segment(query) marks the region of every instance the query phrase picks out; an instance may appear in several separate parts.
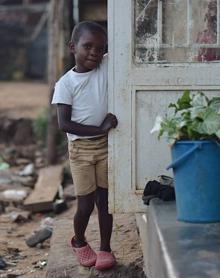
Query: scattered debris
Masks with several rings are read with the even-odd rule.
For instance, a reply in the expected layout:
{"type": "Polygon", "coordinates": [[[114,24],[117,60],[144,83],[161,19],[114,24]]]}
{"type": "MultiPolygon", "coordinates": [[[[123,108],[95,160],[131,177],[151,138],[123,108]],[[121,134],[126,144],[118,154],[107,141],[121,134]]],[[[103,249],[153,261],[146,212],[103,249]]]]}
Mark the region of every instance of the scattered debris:
{"type": "Polygon", "coordinates": [[[3,204],[4,203],[0,203],[0,214],[4,213],[5,212],[5,208],[3,204]]]}
{"type": "Polygon", "coordinates": [[[26,187],[33,188],[34,188],[35,183],[36,181],[36,177],[32,176],[21,176],[14,174],[13,173],[12,178],[13,182],[16,183],[20,184],[26,187]]]}
{"type": "Polygon", "coordinates": [[[63,199],[63,187],[60,183],[58,190],[58,197],[59,199],[63,199]]]}
{"type": "Polygon", "coordinates": [[[1,276],[1,278],[13,278],[17,277],[22,276],[28,272],[29,271],[24,271],[18,270],[14,271],[12,270],[8,270],[8,274],[7,272],[4,276],[1,276]]]}
{"type": "Polygon", "coordinates": [[[21,165],[26,165],[30,163],[30,159],[24,158],[17,158],[15,162],[15,164],[21,166],[19,165],[23,166],[21,165]]]}
{"type": "Polygon", "coordinates": [[[53,229],[54,219],[50,217],[47,217],[42,220],[40,225],[40,229],[36,231],[25,241],[28,246],[30,247],[34,247],[38,245],[39,243],[43,243],[44,241],[52,236],[53,229]]]}
{"type": "Polygon", "coordinates": [[[2,187],[3,189],[3,186],[8,185],[12,183],[11,172],[12,171],[8,170],[4,169],[6,170],[1,170],[0,173],[0,191],[2,187]]]}
{"type": "Polygon", "coordinates": [[[45,260],[41,260],[39,261],[35,264],[34,268],[37,268],[42,269],[47,266],[47,261],[45,260]]]}
{"type": "Polygon", "coordinates": [[[66,210],[67,208],[68,210],[68,207],[66,201],[61,199],[57,199],[53,204],[53,209],[54,213],[55,213],[57,214],[62,212],[66,210]]]}
{"type": "Polygon", "coordinates": [[[8,189],[10,190],[6,190],[1,193],[1,194],[5,200],[12,201],[12,202],[15,201],[15,202],[18,201],[18,202],[24,200],[26,198],[27,194],[28,193],[24,190],[18,190],[8,189]]]}
{"type": "Polygon", "coordinates": [[[46,228],[53,230],[54,220],[54,219],[50,217],[47,217],[45,218],[41,221],[40,227],[43,229],[46,228]]]}
{"type": "Polygon", "coordinates": [[[41,168],[46,166],[47,162],[46,164],[46,159],[42,157],[37,157],[35,160],[35,164],[37,168],[41,168]]]}
{"type": "Polygon", "coordinates": [[[0,257],[0,269],[5,269],[7,267],[7,263],[4,261],[2,257],[0,257]]]}
{"type": "Polygon", "coordinates": [[[24,211],[18,212],[14,211],[9,214],[10,218],[13,221],[11,222],[22,223],[27,222],[30,218],[30,212],[28,211],[24,211]]]}
{"type": "Polygon", "coordinates": [[[16,147],[11,147],[13,146],[5,148],[1,154],[2,157],[4,161],[8,163],[10,165],[15,165],[15,162],[18,156],[18,154],[15,148],[16,147]]]}
{"type": "Polygon", "coordinates": [[[41,168],[45,167],[47,163],[45,158],[45,154],[41,151],[39,151],[39,150],[35,152],[35,158],[34,163],[36,167],[37,168],[41,168]]]}
{"type": "Polygon", "coordinates": [[[19,173],[20,176],[30,176],[34,175],[34,164],[32,163],[30,164],[29,164],[21,171],[19,173]]]}
{"type": "Polygon", "coordinates": [[[30,247],[34,247],[38,244],[44,242],[44,241],[52,236],[52,230],[48,228],[44,228],[42,229],[37,231],[33,234],[26,240],[26,244],[30,247]]]}
{"type": "MultiPolygon", "coordinates": [[[[53,228],[53,218],[45,217],[45,213],[37,214],[32,214],[32,210],[26,211],[22,210],[24,199],[17,201],[5,200],[3,193],[0,199],[0,278],[21,277],[44,277],[44,270],[47,263],[48,251],[50,247],[50,241],[48,240],[42,244],[38,244],[35,249],[30,248],[25,244],[25,240],[32,231],[36,230],[37,225],[40,225],[40,221],[43,217],[41,229],[48,227],[53,228]],[[3,268],[2,260],[7,264],[7,268],[3,268]]],[[[27,195],[35,190],[35,186],[38,176],[39,170],[47,165],[45,145],[35,140],[35,136],[32,136],[32,126],[33,120],[27,120],[19,118],[20,114],[11,119],[1,117],[0,124],[0,193],[6,191],[6,195],[8,194],[6,190],[14,190],[10,194],[19,190],[27,192],[27,195]]],[[[44,196],[48,193],[51,183],[47,183],[42,186],[44,196]]],[[[47,215],[54,215],[53,208],[53,201],[58,198],[57,193],[51,203],[51,213],[47,215]]],[[[12,103],[17,103],[17,93],[12,103]]],[[[35,85],[31,84],[30,88],[31,92],[35,85]]],[[[5,106],[1,114],[5,116],[5,106]]],[[[59,161],[65,161],[62,157],[59,161]]],[[[20,112],[24,110],[23,105],[20,112]]],[[[64,156],[60,151],[59,155],[64,156]]],[[[5,82],[1,87],[5,87],[5,82]]],[[[11,100],[11,91],[9,94],[11,100]]],[[[50,178],[53,178],[53,172],[50,178]]],[[[29,99],[30,93],[27,94],[29,99]]]]}
{"type": "Polygon", "coordinates": [[[64,200],[68,201],[75,200],[76,198],[74,185],[72,184],[69,185],[64,188],[63,195],[64,200]]]}

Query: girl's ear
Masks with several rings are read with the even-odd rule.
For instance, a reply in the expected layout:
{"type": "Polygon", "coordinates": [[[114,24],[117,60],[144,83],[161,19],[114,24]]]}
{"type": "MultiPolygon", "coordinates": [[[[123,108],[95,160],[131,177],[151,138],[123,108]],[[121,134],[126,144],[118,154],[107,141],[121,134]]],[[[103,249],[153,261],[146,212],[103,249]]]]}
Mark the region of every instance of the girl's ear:
{"type": "Polygon", "coordinates": [[[70,41],[68,45],[70,50],[70,52],[74,54],[75,52],[75,46],[74,42],[70,41]]]}

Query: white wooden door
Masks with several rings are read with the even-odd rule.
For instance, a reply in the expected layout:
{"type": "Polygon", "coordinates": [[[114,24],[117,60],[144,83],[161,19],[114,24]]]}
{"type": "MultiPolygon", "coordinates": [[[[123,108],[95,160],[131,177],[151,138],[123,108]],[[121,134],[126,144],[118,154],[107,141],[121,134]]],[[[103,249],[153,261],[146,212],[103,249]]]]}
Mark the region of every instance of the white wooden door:
{"type": "Polygon", "coordinates": [[[220,25],[219,21],[220,5],[220,0],[108,0],[108,9],[109,54],[110,58],[109,69],[109,110],[116,114],[119,122],[117,129],[109,134],[109,156],[110,212],[139,212],[147,209],[142,203],[141,195],[144,187],[149,180],[156,179],[160,174],[173,175],[165,170],[170,161],[169,147],[164,140],[158,141],[155,134],[150,134],[156,115],[166,113],[166,108],[168,104],[176,99],[186,89],[193,91],[202,90],[208,94],[219,94],[220,90],[220,25]]]}

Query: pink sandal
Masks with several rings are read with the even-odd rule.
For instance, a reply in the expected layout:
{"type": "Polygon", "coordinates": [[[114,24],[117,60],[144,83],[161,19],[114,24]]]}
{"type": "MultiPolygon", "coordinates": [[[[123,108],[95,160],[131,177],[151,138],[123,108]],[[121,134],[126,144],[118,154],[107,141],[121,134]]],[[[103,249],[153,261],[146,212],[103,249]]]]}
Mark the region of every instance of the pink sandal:
{"type": "Polygon", "coordinates": [[[97,253],[97,257],[95,267],[98,270],[103,270],[111,268],[116,264],[116,259],[113,253],[112,252],[100,251],[98,252],[97,253]]]}
{"type": "Polygon", "coordinates": [[[96,262],[97,256],[93,249],[92,249],[88,243],[86,246],[80,247],[78,248],[74,246],[74,238],[72,238],[71,243],[72,248],[76,255],[78,261],[82,266],[89,267],[94,266],[96,262]]]}

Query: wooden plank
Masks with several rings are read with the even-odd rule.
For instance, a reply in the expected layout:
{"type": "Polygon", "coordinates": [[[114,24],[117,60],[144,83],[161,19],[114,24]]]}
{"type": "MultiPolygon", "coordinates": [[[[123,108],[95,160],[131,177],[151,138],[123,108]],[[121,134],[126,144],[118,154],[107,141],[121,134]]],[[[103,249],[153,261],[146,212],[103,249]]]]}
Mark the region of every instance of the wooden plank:
{"type": "Polygon", "coordinates": [[[53,202],[55,198],[58,191],[58,189],[62,181],[63,167],[62,165],[55,165],[57,166],[52,166],[44,168],[42,168],[39,172],[39,176],[37,182],[33,191],[27,198],[24,202],[24,207],[35,212],[43,211],[52,209],[53,202]]]}

